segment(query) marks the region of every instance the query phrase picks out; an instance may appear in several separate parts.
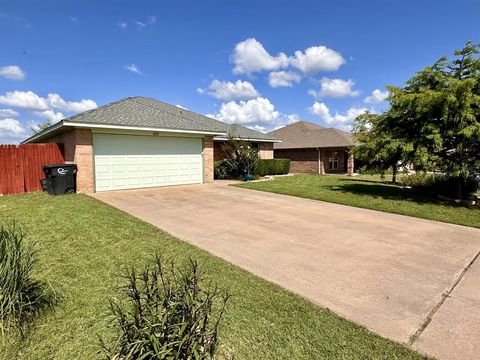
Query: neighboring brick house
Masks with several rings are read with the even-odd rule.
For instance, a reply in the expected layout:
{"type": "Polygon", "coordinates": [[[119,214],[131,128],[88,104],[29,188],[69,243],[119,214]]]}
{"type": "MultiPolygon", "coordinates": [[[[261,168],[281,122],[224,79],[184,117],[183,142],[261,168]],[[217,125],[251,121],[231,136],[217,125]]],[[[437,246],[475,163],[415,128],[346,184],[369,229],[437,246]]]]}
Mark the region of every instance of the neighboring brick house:
{"type": "Polygon", "coordinates": [[[232,125],[150,98],[135,97],[124,99],[69,117],[26,139],[23,143],[63,143],[65,161],[76,163],[78,167],[77,182],[77,191],[88,192],[209,182],[213,181],[214,160],[218,145],[230,136],[249,141],[259,147],[259,156],[265,158],[273,158],[273,143],[281,141],[278,138],[237,125],[232,125]]]}
{"type": "Polygon", "coordinates": [[[354,156],[349,152],[354,143],[352,134],[335,128],[327,128],[310,122],[302,121],[281,128],[271,132],[270,135],[281,138],[282,142],[274,144],[274,158],[285,158],[291,160],[291,172],[296,173],[314,173],[318,174],[333,173],[348,173],[348,175],[353,175],[354,169],[354,156]]]}

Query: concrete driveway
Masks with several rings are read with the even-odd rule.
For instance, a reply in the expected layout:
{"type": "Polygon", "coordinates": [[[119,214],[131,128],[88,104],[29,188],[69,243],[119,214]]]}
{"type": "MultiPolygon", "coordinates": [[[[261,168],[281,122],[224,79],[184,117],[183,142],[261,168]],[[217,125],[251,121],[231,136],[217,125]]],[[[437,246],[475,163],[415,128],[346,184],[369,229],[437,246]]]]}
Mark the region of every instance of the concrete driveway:
{"type": "Polygon", "coordinates": [[[477,359],[480,351],[480,259],[474,260],[480,249],[480,230],[476,229],[346,206],[226,186],[223,182],[213,184],[99,193],[95,197],[148,222],[176,236],[303,296],[386,337],[409,344],[420,351],[445,359],[477,359]]]}

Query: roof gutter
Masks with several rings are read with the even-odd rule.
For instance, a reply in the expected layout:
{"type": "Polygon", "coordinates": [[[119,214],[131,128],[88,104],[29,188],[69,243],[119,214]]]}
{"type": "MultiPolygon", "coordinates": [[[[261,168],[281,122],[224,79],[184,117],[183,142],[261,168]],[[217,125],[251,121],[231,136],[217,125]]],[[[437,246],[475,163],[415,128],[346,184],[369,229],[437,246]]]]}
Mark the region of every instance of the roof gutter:
{"type": "MultiPolygon", "coordinates": [[[[239,140],[255,142],[263,142],[276,143],[280,143],[283,141],[279,139],[263,139],[251,138],[237,137],[233,137],[234,140],[239,140]]],[[[220,136],[218,137],[214,137],[214,141],[228,141],[229,139],[229,137],[220,136]]]]}

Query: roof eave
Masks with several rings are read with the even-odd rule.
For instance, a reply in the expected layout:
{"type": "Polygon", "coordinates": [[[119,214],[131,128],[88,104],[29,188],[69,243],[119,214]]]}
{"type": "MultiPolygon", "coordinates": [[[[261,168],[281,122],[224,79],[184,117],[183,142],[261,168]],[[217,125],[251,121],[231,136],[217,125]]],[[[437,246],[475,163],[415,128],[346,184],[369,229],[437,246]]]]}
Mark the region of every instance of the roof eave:
{"type": "MultiPolygon", "coordinates": [[[[240,140],[254,142],[263,142],[276,143],[280,143],[283,141],[280,139],[265,139],[255,138],[237,137],[233,137],[234,140],[240,140]]],[[[227,136],[215,136],[214,139],[214,141],[225,141],[229,140],[229,137],[227,136]]]]}
{"type": "Polygon", "coordinates": [[[85,128],[98,129],[109,129],[124,130],[145,131],[169,133],[199,134],[203,135],[226,136],[226,132],[202,130],[176,129],[168,128],[145,127],[122,125],[100,124],[63,120],[45,129],[23,141],[22,144],[33,142],[43,138],[50,133],[63,127],[85,128]]]}

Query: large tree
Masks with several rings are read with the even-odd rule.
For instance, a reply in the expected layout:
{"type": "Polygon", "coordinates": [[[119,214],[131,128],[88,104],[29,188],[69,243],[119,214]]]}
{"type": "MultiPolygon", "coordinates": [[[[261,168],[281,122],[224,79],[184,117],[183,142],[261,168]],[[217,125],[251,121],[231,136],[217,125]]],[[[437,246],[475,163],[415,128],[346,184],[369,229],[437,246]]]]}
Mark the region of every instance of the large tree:
{"type": "MultiPolygon", "coordinates": [[[[455,51],[453,61],[444,56],[432,65],[416,73],[403,87],[388,86],[390,109],[379,116],[378,129],[374,125],[370,130],[374,133],[383,130],[393,141],[403,145],[402,161],[415,163],[417,168],[427,170],[439,169],[449,176],[458,178],[459,194],[461,194],[461,185],[464,181],[480,171],[480,70],[479,45],[468,41],[463,49],[455,51]]],[[[362,121],[361,117],[356,124],[362,121]]]]}

